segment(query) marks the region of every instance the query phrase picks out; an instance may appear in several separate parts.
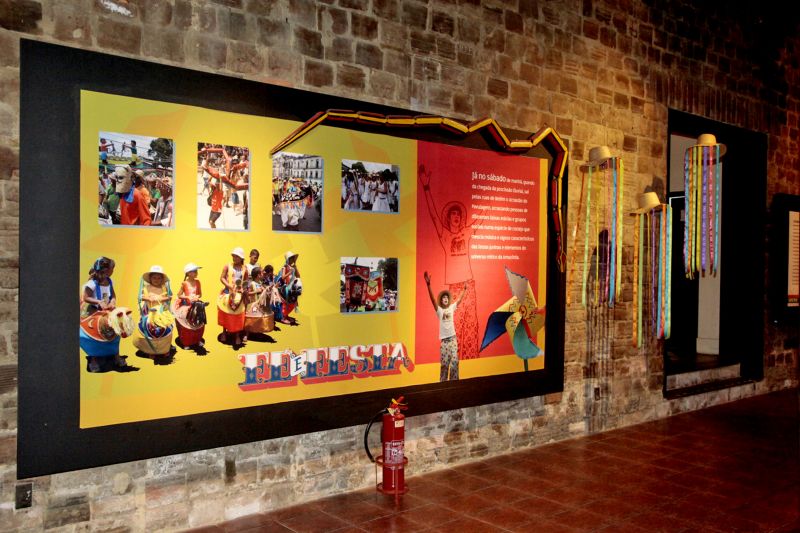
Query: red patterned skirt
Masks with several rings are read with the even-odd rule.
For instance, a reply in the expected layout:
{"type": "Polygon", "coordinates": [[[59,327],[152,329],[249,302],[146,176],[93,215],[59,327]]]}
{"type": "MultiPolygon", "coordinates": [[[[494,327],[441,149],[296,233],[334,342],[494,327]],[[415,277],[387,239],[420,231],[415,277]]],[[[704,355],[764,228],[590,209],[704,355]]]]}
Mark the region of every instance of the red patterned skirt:
{"type": "Polygon", "coordinates": [[[474,280],[470,279],[463,282],[448,285],[448,289],[453,299],[458,298],[462,291],[466,291],[455,312],[454,322],[458,344],[458,356],[459,360],[479,358],[478,322],[477,315],[477,300],[474,280]]]}

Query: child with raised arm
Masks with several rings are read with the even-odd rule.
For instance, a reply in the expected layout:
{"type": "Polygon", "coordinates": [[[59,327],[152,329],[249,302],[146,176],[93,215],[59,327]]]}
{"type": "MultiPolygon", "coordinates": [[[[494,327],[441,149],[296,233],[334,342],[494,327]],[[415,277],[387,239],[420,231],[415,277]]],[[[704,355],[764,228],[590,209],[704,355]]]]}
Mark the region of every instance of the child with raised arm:
{"type": "Polygon", "coordinates": [[[441,291],[435,300],[430,285],[431,278],[426,270],[424,276],[430,300],[437,315],[439,322],[440,356],[440,381],[457,380],[459,376],[458,342],[454,322],[454,314],[458,305],[463,297],[466,291],[462,291],[456,300],[452,302],[452,294],[447,290],[441,291]]]}

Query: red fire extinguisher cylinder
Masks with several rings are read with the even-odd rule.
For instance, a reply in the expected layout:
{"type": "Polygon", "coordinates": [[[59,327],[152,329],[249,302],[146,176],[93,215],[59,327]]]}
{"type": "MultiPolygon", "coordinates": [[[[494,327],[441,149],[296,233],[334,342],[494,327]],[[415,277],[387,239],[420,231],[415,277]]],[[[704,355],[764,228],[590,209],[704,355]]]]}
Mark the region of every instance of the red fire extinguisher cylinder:
{"type": "Polygon", "coordinates": [[[395,414],[385,413],[382,419],[383,470],[382,487],[383,492],[396,494],[405,492],[404,471],[404,442],[405,416],[400,413],[395,414]]]}

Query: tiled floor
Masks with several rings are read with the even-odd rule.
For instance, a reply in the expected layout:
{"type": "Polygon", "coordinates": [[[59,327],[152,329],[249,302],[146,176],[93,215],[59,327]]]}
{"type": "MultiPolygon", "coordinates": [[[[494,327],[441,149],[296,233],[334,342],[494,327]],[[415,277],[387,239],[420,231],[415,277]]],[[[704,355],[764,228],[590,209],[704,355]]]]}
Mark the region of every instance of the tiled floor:
{"type": "Polygon", "coordinates": [[[677,532],[800,531],[800,421],[797,389],[749,399],[662,420],[519,452],[408,479],[410,491],[397,506],[393,499],[368,490],[342,495],[271,513],[251,516],[194,531],[215,532],[390,532],[570,532],[593,531],[616,532],[677,532]]]}

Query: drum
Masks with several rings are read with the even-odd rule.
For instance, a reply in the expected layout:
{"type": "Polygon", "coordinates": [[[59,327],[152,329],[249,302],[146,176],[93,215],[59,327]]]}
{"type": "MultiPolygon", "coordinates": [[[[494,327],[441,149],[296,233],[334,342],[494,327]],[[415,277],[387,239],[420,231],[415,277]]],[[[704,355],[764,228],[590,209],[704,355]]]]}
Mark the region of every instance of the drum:
{"type": "Polygon", "coordinates": [[[184,347],[189,347],[197,345],[202,341],[204,332],[204,326],[197,328],[188,328],[183,326],[181,322],[177,322],[176,324],[178,332],[178,336],[181,343],[184,347]]]}
{"type": "Polygon", "coordinates": [[[140,326],[135,329],[133,337],[133,343],[136,348],[145,354],[154,355],[166,355],[171,351],[172,333],[172,327],[169,328],[169,333],[163,337],[157,338],[149,338],[140,326]]]}
{"type": "Polygon", "coordinates": [[[267,333],[274,330],[275,321],[273,312],[271,311],[261,314],[247,314],[245,318],[245,331],[252,333],[267,333]]]}

